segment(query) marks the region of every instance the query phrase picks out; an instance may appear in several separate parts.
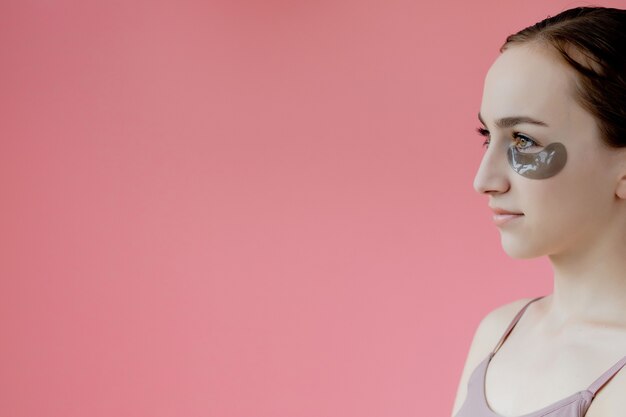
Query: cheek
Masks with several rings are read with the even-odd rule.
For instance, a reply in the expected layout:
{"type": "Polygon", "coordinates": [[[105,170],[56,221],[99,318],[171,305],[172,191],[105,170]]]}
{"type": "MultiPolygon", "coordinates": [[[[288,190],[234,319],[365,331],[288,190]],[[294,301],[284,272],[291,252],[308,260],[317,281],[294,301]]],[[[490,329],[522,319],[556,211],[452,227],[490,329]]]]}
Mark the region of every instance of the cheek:
{"type": "Polygon", "coordinates": [[[554,222],[555,226],[564,222],[568,223],[573,220],[583,222],[590,220],[589,214],[603,212],[611,193],[610,188],[610,182],[606,175],[598,175],[598,167],[603,166],[601,162],[595,160],[593,155],[581,155],[570,152],[566,165],[555,175],[546,179],[532,180],[524,179],[526,189],[534,191],[527,194],[530,200],[526,201],[532,209],[533,215],[550,222],[554,222]]]}
{"type": "MultiPolygon", "coordinates": [[[[562,172],[562,187],[570,192],[581,200],[597,198],[601,196],[608,191],[613,186],[611,180],[612,172],[610,168],[610,162],[600,153],[592,149],[585,152],[570,152],[567,165],[562,172]]],[[[558,174],[555,179],[559,178],[558,174]]]]}

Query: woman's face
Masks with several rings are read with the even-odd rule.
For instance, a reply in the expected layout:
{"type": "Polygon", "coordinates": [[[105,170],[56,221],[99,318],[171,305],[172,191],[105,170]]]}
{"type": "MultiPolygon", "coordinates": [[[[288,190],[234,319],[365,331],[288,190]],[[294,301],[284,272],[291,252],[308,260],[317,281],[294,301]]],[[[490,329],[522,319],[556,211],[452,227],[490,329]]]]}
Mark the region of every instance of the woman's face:
{"type": "Polygon", "coordinates": [[[579,254],[599,243],[616,215],[615,194],[616,181],[619,177],[617,158],[624,156],[602,144],[595,118],[579,105],[575,98],[575,73],[553,49],[535,44],[520,44],[508,48],[495,61],[486,76],[480,113],[488,144],[474,180],[475,191],[489,195],[489,206],[524,214],[499,226],[503,249],[512,257],[522,258],[569,253],[579,254]],[[501,121],[507,118],[528,118],[536,121],[519,120],[502,127],[501,121]],[[520,170],[519,161],[530,161],[534,159],[536,163],[520,170]],[[546,149],[555,151],[546,159],[546,149]],[[542,152],[544,157],[533,155],[542,152]]]}

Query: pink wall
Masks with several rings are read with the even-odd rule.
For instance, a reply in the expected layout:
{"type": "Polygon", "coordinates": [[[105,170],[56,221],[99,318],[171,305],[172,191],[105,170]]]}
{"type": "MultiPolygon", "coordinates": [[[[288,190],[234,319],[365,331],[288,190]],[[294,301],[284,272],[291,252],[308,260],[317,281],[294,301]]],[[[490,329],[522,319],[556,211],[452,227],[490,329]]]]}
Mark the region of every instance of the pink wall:
{"type": "MultiPolygon", "coordinates": [[[[551,292],[550,268],[545,260],[517,261],[504,255],[484,197],[473,192],[472,180],[482,154],[481,139],[475,132],[484,75],[506,35],[564,8],[588,4],[580,1],[369,1],[84,1],[4,0],[0,6],[0,195],[0,416],[359,417],[449,415],[474,326],[487,311],[504,302],[551,292]]],[[[625,8],[626,0],[595,2],[625,8]]]]}

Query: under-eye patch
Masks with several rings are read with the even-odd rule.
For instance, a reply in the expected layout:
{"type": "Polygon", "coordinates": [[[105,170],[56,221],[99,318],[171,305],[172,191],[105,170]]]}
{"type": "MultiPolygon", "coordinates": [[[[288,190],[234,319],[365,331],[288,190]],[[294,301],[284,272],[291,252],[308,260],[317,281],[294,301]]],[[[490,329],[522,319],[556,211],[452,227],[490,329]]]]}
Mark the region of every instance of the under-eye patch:
{"type": "Polygon", "coordinates": [[[565,165],[567,158],[566,147],[561,143],[555,142],[546,146],[543,150],[533,153],[527,153],[521,152],[512,144],[507,151],[507,157],[509,164],[514,171],[523,176],[530,179],[543,179],[552,177],[562,170],[565,165]]]}

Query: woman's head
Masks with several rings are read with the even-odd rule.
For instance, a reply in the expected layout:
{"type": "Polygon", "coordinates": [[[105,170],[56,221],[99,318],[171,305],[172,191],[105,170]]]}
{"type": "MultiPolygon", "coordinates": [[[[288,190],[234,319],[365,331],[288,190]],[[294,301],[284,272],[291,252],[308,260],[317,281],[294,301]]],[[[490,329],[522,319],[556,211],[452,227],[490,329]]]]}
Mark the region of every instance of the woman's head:
{"type": "Polygon", "coordinates": [[[580,7],[567,10],[555,16],[547,18],[508,37],[501,48],[501,52],[515,45],[535,43],[555,49],[564,61],[576,71],[576,97],[581,105],[593,114],[606,144],[613,147],[626,147],[626,10],[596,7],[580,7]]]}
{"type": "Polygon", "coordinates": [[[523,214],[500,226],[503,246],[509,255],[522,258],[569,253],[580,254],[586,250],[607,250],[602,246],[621,238],[626,226],[626,108],[626,85],[623,77],[626,42],[620,40],[618,45],[611,45],[626,34],[626,16],[623,11],[610,12],[600,20],[619,20],[612,15],[621,16],[621,28],[617,29],[615,21],[602,33],[593,33],[593,27],[601,25],[588,9],[573,9],[539,23],[509,37],[486,77],[479,117],[484,126],[480,129],[488,145],[474,181],[475,190],[490,196],[490,207],[523,214]]]}

